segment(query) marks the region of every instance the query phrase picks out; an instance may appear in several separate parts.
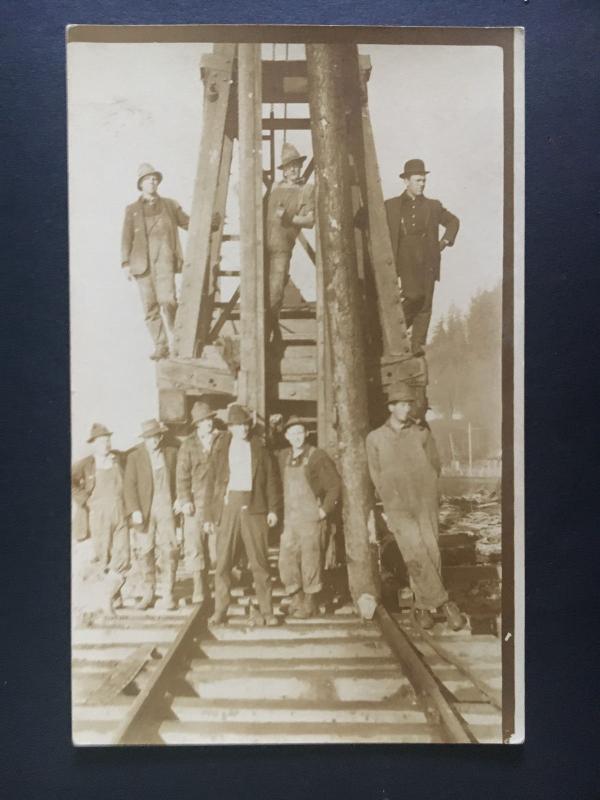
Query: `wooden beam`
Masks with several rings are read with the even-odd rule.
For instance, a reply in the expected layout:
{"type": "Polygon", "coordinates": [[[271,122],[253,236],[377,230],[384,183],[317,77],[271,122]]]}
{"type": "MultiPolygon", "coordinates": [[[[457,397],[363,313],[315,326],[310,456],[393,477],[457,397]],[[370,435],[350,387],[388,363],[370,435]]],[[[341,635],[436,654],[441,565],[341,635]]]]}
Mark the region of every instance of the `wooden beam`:
{"type": "Polygon", "coordinates": [[[368,545],[367,520],[373,505],[373,489],[368,474],[365,441],[369,429],[363,328],[354,233],[349,165],[349,150],[344,93],[344,77],[346,60],[357,51],[355,45],[306,44],[313,146],[316,167],[317,211],[325,300],[331,333],[332,367],[339,448],[339,463],[343,480],[343,512],[345,545],[351,594],[356,604],[363,595],[378,596],[368,545]]]}
{"type": "Polygon", "coordinates": [[[238,46],[238,97],[240,184],[240,231],[241,253],[240,319],[241,324],[240,370],[238,384],[238,400],[255,412],[260,423],[266,427],[267,423],[266,402],[266,344],[265,303],[266,293],[263,238],[262,153],[262,102],[261,95],[262,77],[260,44],[245,43],[238,46]]]}
{"type": "Polygon", "coordinates": [[[186,391],[211,391],[235,395],[235,379],[225,365],[223,369],[202,363],[202,359],[187,359],[180,361],[169,359],[158,361],[157,370],[157,380],[159,389],[178,389],[186,391]]]}
{"type": "Polygon", "coordinates": [[[203,59],[202,75],[204,82],[203,121],[201,142],[190,218],[188,240],[182,274],[180,297],[174,332],[174,352],[177,356],[191,358],[195,356],[202,299],[207,290],[208,282],[207,270],[211,248],[211,231],[223,154],[226,122],[230,98],[236,44],[223,44],[214,46],[214,52],[203,59]]]}
{"type": "MultiPolygon", "coordinates": [[[[308,103],[308,85],[306,60],[264,60],[263,65],[263,79],[262,83],[263,95],[263,103],[308,103]]],[[[360,60],[361,67],[368,76],[371,66],[370,57],[361,55],[360,60]]]]}
{"type": "Polygon", "coordinates": [[[319,225],[317,219],[316,230],[316,245],[317,251],[315,255],[317,296],[317,314],[316,318],[317,328],[316,343],[317,361],[317,439],[319,446],[327,451],[331,457],[337,460],[338,452],[335,425],[335,402],[333,384],[331,349],[331,342],[325,292],[325,283],[319,233],[319,225]]]}
{"type": "Polygon", "coordinates": [[[398,284],[391,240],[388,225],[372,127],[369,112],[365,70],[361,65],[358,58],[354,57],[348,64],[346,88],[350,114],[349,126],[352,138],[354,162],[366,212],[371,271],[376,289],[384,355],[401,360],[412,357],[398,284]]]}

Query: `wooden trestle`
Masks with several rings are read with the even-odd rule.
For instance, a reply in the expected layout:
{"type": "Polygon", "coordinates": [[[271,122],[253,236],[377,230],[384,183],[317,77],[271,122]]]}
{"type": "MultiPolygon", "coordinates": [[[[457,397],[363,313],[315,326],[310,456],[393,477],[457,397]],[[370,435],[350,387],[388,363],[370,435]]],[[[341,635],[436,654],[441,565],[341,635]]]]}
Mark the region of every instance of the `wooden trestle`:
{"type": "MultiPolygon", "coordinates": [[[[285,304],[280,317],[284,346],[282,363],[274,365],[268,354],[268,322],[265,314],[268,261],[264,248],[264,220],[268,194],[275,180],[275,131],[309,130],[307,63],[299,60],[262,60],[260,44],[218,44],[201,61],[203,89],[203,124],[174,337],[173,355],[157,365],[160,419],[169,424],[185,423],[193,400],[211,394],[214,405],[222,407],[235,398],[252,409],[266,430],[270,414],[295,412],[314,419],[320,444],[333,452],[336,446],[334,397],[332,379],[329,324],[317,228],[315,249],[301,232],[298,242],[316,266],[317,303],[285,304]],[[239,230],[232,230],[225,214],[236,138],[239,152],[239,230]],[[263,112],[265,104],[306,103],[306,118],[280,118],[263,112]],[[240,269],[221,270],[222,243],[240,240],[240,269]],[[221,300],[219,286],[222,277],[240,281],[229,300],[221,300]],[[263,166],[263,145],[267,142],[268,168],[263,166]]],[[[356,242],[363,307],[356,310],[367,322],[369,389],[371,396],[393,383],[407,380],[420,387],[426,386],[426,361],[411,356],[394,265],[368,107],[367,86],[371,67],[369,57],[358,58],[358,74],[347,74],[348,168],[353,188],[353,205],[357,215],[356,242]]],[[[316,165],[310,159],[303,178],[308,179],[316,165]]]]}

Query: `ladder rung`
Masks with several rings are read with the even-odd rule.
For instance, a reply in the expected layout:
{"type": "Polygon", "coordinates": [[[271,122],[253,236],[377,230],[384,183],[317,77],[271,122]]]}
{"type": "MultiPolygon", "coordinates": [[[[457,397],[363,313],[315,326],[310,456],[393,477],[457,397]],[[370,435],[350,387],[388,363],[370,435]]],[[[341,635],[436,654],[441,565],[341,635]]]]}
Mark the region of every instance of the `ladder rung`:
{"type": "Polygon", "coordinates": [[[216,273],[218,277],[239,277],[240,275],[240,271],[238,270],[220,270],[216,273]]]}
{"type": "Polygon", "coordinates": [[[222,241],[238,241],[241,239],[240,238],[239,234],[223,234],[222,239],[222,241]]]}
{"type": "MultiPolygon", "coordinates": [[[[263,130],[310,130],[311,125],[309,118],[276,118],[272,119],[268,118],[263,118],[262,123],[263,130]]],[[[265,138],[270,139],[270,137],[265,138]]]]}

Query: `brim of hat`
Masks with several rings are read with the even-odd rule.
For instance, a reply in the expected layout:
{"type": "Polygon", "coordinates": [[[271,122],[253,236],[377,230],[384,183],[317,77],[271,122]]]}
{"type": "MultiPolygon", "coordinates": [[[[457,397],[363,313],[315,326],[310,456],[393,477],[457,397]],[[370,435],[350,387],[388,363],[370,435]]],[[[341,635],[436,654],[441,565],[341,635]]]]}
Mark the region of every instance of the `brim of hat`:
{"type": "Polygon", "coordinates": [[[424,170],[426,171],[412,171],[407,173],[403,172],[398,176],[402,178],[407,178],[412,176],[413,175],[425,175],[430,174],[430,171],[424,170]]]}
{"type": "Polygon", "coordinates": [[[304,162],[307,158],[307,156],[299,156],[301,157],[291,159],[282,163],[276,168],[280,170],[289,165],[298,162],[304,162]]]}
{"type": "Polygon", "coordinates": [[[95,439],[107,436],[111,436],[114,434],[110,431],[105,433],[100,433],[87,439],[87,443],[92,443],[95,439]]]}
{"type": "Polygon", "coordinates": [[[144,432],[140,434],[140,438],[148,438],[155,435],[159,434],[163,434],[166,433],[167,428],[162,428],[160,429],[155,430],[157,431],[149,432],[144,432]]]}
{"type": "Polygon", "coordinates": [[[251,417],[247,417],[243,419],[238,421],[230,421],[228,420],[226,424],[229,426],[230,425],[235,425],[250,424],[252,423],[252,419],[251,417]]]}
{"type": "Polygon", "coordinates": [[[142,181],[144,178],[149,176],[150,175],[154,175],[158,176],[159,182],[159,183],[162,182],[163,176],[159,171],[151,171],[139,177],[137,181],[137,185],[138,189],[142,189],[140,185],[142,181]]]}
{"type": "Polygon", "coordinates": [[[192,419],[192,424],[195,425],[207,419],[211,419],[217,416],[217,412],[213,411],[202,417],[196,419],[192,419]]]}
{"type": "Polygon", "coordinates": [[[298,425],[300,425],[304,427],[305,431],[308,431],[308,425],[306,421],[302,420],[294,420],[296,421],[289,422],[284,425],[283,430],[284,432],[291,427],[298,425]]]}

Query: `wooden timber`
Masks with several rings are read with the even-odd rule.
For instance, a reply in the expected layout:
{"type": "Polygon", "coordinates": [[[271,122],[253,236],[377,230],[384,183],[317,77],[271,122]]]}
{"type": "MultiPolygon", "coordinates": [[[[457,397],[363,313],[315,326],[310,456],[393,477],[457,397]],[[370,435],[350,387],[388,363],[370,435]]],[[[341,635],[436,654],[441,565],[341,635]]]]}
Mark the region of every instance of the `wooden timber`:
{"type": "Polygon", "coordinates": [[[235,44],[215,45],[214,52],[204,57],[202,63],[202,74],[204,83],[203,128],[192,206],[187,247],[182,274],[181,294],[175,323],[174,342],[174,351],[177,356],[191,358],[195,356],[202,303],[207,288],[209,256],[211,252],[211,229],[219,184],[223,190],[225,165],[221,165],[225,150],[225,161],[232,156],[225,146],[226,128],[234,65],[235,44]]]}
{"type": "Polygon", "coordinates": [[[238,80],[240,168],[240,217],[241,273],[240,312],[241,322],[240,371],[238,381],[238,400],[254,411],[264,426],[266,419],[266,380],[265,267],[263,235],[262,156],[262,122],[261,107],[262,62],[259,44],[240,44],[238,51],[238,80]]]}

